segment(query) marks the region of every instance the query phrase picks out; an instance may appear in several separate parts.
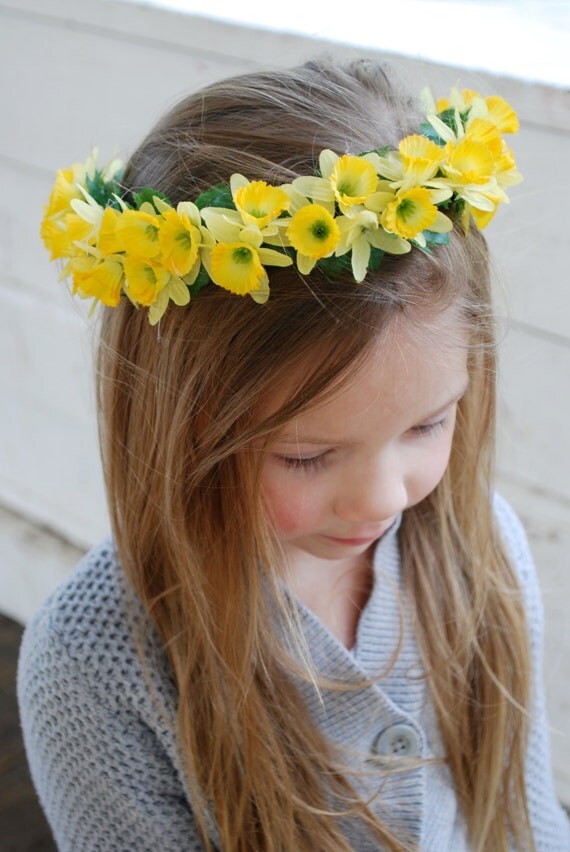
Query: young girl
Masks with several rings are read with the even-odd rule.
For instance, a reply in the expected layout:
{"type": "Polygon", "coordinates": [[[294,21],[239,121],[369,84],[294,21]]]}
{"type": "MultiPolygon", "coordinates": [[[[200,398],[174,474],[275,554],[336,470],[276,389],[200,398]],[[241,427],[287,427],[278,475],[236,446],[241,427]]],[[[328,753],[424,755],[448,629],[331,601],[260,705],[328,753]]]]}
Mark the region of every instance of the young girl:
{"type": "Polygon", "coordinates": [[[75,292],[104,302],[97,376],[103,453],[114,535],[86,557],[28,625],[19,662],[19,694],[25,742],[35,784],[60,850],[222,850],[228,852],[319,850],[570,850],[570,827],[553,791],[541,675],[541,608],[534,569],[520,524],[508,506],[492,492],[495,397],[495,356],[487,256],[480,232],[519,175],[502,133],[516,130],[516,116],[505,101],[464,91],[437,105],[424,95],[427,119],[396,91],[381,68],[362,61],[344,69],[324,63],[226,80],[185,100],[162,120],[135,153],[122,177],[112,165],[103,174],[90,165],[60,174],[44,220],[43,236],[54,257],[65,257],[75,292]]]}

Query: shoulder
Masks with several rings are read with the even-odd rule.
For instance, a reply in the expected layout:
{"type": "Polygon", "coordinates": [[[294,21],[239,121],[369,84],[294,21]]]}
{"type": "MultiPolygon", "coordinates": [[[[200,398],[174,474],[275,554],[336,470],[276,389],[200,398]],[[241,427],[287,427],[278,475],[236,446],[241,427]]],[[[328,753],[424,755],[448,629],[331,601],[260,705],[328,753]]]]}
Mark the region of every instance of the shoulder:
{"type": "Polygon", "coordinates": [[[143,605],[131,589],[110,540],[93,549],[44,603],[24,632],[18,667],[18,698],[23,737],[31,776],[61,852],[120,852],[127,849],[176,851],[184,848],[200,850],[175,735],[177,695],[164,649],[145,616],[143,605]]]}
{"type": "MultiPolygon", "coordinates": [[[[144,696],[144,674],[139,652],[141,646],[137,636],[151,637],[153,645],[159,646],[159,639],[147,623],[143,605],[130,586],[119,562],[112,539],[107,539],[91,550],[68,575],[47,599],[26,627],[20,648],[18,679],[21,699],[37,691],[40,684],[50,692],[57,683],[59,690],[68,678],[79,679],[86,692],[103,696],[107,702],[133,700],[140,690],[140,697],[144,696]]],[[[168,693],[170,687],[168,667],[164,653],[154,656],[153,676],[161,693],[168,693]]]]}

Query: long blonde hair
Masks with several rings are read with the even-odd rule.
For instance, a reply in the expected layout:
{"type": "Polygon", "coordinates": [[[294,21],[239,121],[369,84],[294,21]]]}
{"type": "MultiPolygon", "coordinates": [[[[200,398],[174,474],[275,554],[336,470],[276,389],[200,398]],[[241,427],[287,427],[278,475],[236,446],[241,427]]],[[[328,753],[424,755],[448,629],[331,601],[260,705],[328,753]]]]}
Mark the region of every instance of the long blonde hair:
{"type": "MultiPolygon", "coordinates": [[[[315,273],[306,281],[289,270],[271,270],[271,299],[263,306],[207,286],[188,308],[169,308],[158,331],[126,300],[103,315],[98,367],[101,432],[105,472],[116,542],[122,563],[166,646],[179,694],[177,737],[203,843],[210,850],[205,812],[214,815],[223,852],[350,849],[331,802],[360,819],[378,843],[393,851],[413,848],[359,799],[331,744],[308,716],[294,683],[303,665],[283,649],[275,630],[276,612],[296,631],[280,581],[284,570],[261,507],[259,488],[260,457],[249,450],[324,395],[351,362],[357,363],[395,316],[418,317],[457,302],[470,334],[469,389],[460,404],[451,460],[443,481],[426,500],[404,513],[400,536],[403,570],[418,640],[452,778],[474,850],[507,850],[510,839],[531,845],[524,779],[529,656],[525,622],[516,580],[494,524],[490,502],[494,444],[495,354],[488,267],[483,241],[474,228],[465,236],[457,226],[449,243],[431,257],[415,249],[407,257],[389,258],[361,285],[315,273]],[[280,410],[261,423],[254,416],[260,402],[299,365],[313,365],[280,410]]],[[[320,149],[357,153],[384,144],[395,147],[399,138],[418,129],[418,117],[379,67],[363,61],[344,68],[317,62],[287,71],[251,74],[218,83],[183,101],[163,119],[133,155],[125,179],[129,187],[155,186],[176,203],[237,172],[274,183],[312,172],[320,149]]]]}

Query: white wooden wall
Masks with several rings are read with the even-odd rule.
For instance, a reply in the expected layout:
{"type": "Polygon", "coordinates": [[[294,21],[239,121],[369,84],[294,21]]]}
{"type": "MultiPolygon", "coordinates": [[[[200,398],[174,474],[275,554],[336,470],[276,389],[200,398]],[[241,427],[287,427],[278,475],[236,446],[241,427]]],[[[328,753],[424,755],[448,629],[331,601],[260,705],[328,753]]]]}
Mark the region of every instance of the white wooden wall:
{"type": "MultiPolygon", "coordinates": [[[[74,561],[79,550],[95,542],[108,529],[99,464],[92,397],[90,325],[81,306],[72,302],[38,240],[40,220],[56,169],[84,159],[94,145],[100,149],[102,161],[116,153],[126,157],[162,112],[186,93],[220,77],[258,67],[287,66],[321,54],[342,57],[379,54],[294,36],[258,31],[115,0],[0,0],[0,505],[0,610],[25,620],[74,561]]],[[[527,526],[540,573],[547,614],[547,681],[554,741],[554,757],[560,796],[570,803],[570,677],[570,620],[567,615],[570,598],[570,469],[568,444],[570,359],[568,241],[570,214],[570,171],[567,166],[570,129],[570,97],[568,91],[385,55],[393,60],[412,91],[427,84],[443,94],[456,80],[485,92],[499,92],[514,104],[522,120],[522,131],[513,143],[526,182],[512,191],[513,205],[502,208],[488,235],[495,256],[504,333],[498,473],[501,490],[511,499],[527,526]]]]}

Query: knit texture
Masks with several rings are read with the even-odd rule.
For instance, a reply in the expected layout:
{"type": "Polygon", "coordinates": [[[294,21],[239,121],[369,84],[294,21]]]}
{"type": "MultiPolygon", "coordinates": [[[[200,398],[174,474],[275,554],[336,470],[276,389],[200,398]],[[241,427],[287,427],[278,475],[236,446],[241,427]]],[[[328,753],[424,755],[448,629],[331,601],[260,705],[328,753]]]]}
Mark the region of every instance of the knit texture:
{"type": "MultiPolygon", "coordinates": [[[[198,835],[173,733],[178,694],[155,630],[148,628],[144,645],[152,684],[149,691],[137,646],[132,637],[144,622],[144,609],[130,588],[109,539],[89,553],[44,604],[25,630],[19,659],[18,694],[24,740],[34,783],[60,852],[192,852],[204,849],[198,835]]],[[[359,623],[355,647],[348,651],[309,610],[301,607],[303,624],[312,658],[321,672],[354,683],[384,674],[376,685],[351,692],[324,691],[321,699],[310,684],[299,685],[309,711],[330,739],[365,758],[385,746],[392,755],[443,756],[434,711],[422,677],[419,655],[403,597],[396,523],[377,545],[374,561],[375,582],[359,623]],[[404,601],[404,636],[396,662],[390,667],[400,634],[399,598],[404,601]]],[[[531,817],[538,852],[570,852],[570,825],[557,801],[552,780],[541,670],[542,640],[542,610],[535,571],[520,522],[504,501],[496,499],[496,515],[506,544],[517,568],[526,600],[534,665],[534,702],[526,774],[531,817]]],[[[447,767],[428,765],[387,778],[378,805],[379,813],[427,852],[468,852],[466,833],[447,767]]],[[[372,852],[376,849],[353,822],[345,830],[355,851],[372,852]]],[[[210,833],[216,844],[215,826],[210,833]]]]}

